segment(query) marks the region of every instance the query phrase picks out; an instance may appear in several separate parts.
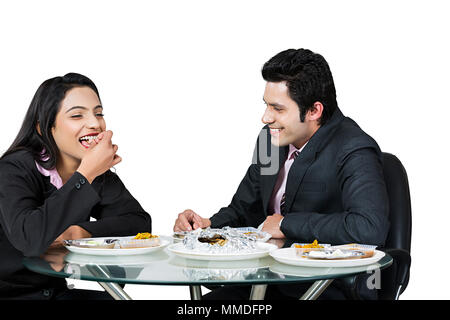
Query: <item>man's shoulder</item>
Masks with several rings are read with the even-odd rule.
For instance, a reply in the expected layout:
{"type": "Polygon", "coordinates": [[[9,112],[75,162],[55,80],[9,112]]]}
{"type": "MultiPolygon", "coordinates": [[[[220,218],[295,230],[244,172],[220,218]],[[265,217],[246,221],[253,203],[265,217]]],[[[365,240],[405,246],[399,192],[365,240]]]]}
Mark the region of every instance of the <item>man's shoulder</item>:
{"type": "Polygon", "coordinates": [[[381,151],[376,141],[359,126],[355,121],[348,117],[343,117],[343,118],[328,135],[327,139],[324,139],[323,143],[320,148],[320,150],[323,154],[325,159],[333,159],[333,162],[341,164],[352,154],[359,153],[376,154],[377,158],[381,158],[381,151]]]}
{"type": "Polygon", "coordinates": [[[377,142],[368,134],[352,119],[348,117],[345,117],[340,124],[337,129],[334,133],[332,141],[337,144],[341,146],[341,149],[346,150],[357,148],[374,148],[379,149],[377,142]]]}

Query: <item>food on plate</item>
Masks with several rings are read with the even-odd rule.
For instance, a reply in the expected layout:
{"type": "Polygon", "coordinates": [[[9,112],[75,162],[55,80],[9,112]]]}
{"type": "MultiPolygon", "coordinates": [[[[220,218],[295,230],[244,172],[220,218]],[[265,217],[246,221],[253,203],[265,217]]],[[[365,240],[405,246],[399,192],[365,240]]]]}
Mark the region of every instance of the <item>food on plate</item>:
{"type": "Polygon", "coordinates": [[[302,258],[315,259],[333,260],[344,259],[356,259],[372,257],[374,253],[375,246],[356,244],[350,244],[334,246],[330,246],[329,244],[319,244],[317,240],[314,240],[314,242],[310,244],[295,244],[291,247],[294,247],[296,251],[296,254],[302,258]]]}
{"type": "Polygon", "coordinates": [[[374,252],[372,251],[353,250],[345,249],[321,249],[319,250],[311,251],[303,253],[302,257],[313,259],[337,260],[340,259],[354,259],[367,258],[373,256],[374,252]]]}
{"type": "Polygon", "coordinates": [[[232,230],[236,231],[236,233],[243,235],[243,236],[255,239],[255,240],[264,242],[270,239],[271,238],[271,234],[262,231],[256,228],[252,227],[240,227],[236,228],[232,228],[232,230]]]}
{"type": "Polygon", "coordinates": [[[200,237],[199,236],[198,241],[202,243],[207,243],[213,245],[218,245],[223,246],[227,243],[227,239],[223,236],[218,234],[214,234],[213,236],[208,236],[200,237]]]}
{"type": "Polygon", "coordinates": [[[301,256],[306,252],[322,250],[325,248],[329,248],[331,246],[328,244],[323,244],[319,243],[317,239],[310,243],[295,243],[291,246],[296,249],[295,250],[297,255],[301,256]]]}
{"type": "Polygon", "coordinates": [[[152,233],[145,232],[143,233],[139,233],[133,238],[136,239],[148,239],[157,238],[158,236],[150,234],[152,233]]]}
{"type": "Polygon", "coordinates": [[[316,239],[310,244],[294,244],[294,247],[297,248],[324,248],[324,246],[318,243],[317,239],[316,239]]]}
{"type": "Polygon", "coordinates": [[[352,251],[360,252],[359,257],[360,258],[365,258],[372,257],[375,253],[375,249],[378,247],[374,245],[361,244],[355,243],[351,243],[349,244],[348,244],[333,246],[334,249],[338,249],[352,251]]]}
{"type": "Polygon", "coordinates": [[[354,243],[350,243],[352,244],[348,244],[333,246],[333,248],[345,249],[352,250],[357,250],[372,251],[376,249],[377,247],[378,246],[362,244],[354,243]]]}
{"type": "Polygon", "coordinates": [[[132,248],[136,248],[155,247],[160,245],[160,240],[159,236],[151,234],[152,233],[139,233],[132,239],[121,239],[118,243],[120,248],[127,249],[132,248]]]}
{"type": "Polygon", "coordinates": [[[266,234],[261,232],[250,231],[248,232],[244,232],[244,235],[248,236],[253,237],[259,240],[264,239],[266,236],[266,234]]]}
{"type": "Polygon", "coordinates": [[[212,254],[232,254],[254,252],[256,248],[257,239],[249,236],[243,236],[243,232],[235,228],[225,227],[220,229],[214,228],[199,229],[186,233],[186,234],[183,240],[183,247],[194,252],[198,252],[212,254]]]}
{"type": "Polygon", "coordinates": [[[115,246],[115,239],[79,239],[75,240],[64,240],[64,244],[67,246],[74,246],[82,248],[99,249],[113,249],[115,246]]]}
{"type": "Polygon", "coordinates": [[[175,241],[182,241],[187,238],[194,238],[201,243],[215,245],[213,244],[225,245],[226,243],[230,244],[230,239],[240,237],[242,241],[252,241],[254,240],[264,242],[270,239],[271,235],[267,232],[263,232],[255,228],[251,227],[241,227],[237,228],[225,227],[221,229],[211,228],[198,229],[191,231],[182,231],[174,232],[172,236],[175,241]],[[214,239],[215,234],[222,236],[227,242],[223,241],[220,241],[214,239]],[[196,239],[200,238],[201,240],[196,239]]]}

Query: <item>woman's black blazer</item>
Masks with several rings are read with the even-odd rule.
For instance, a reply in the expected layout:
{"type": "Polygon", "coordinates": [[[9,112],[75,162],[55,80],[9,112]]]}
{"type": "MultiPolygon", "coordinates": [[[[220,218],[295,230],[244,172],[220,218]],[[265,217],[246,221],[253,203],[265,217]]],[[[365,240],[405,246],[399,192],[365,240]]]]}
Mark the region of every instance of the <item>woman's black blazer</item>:
{"type": "Polygon", "coordinates": [[[50,279],[27,271],[23,268],[21,260],[25,256],[38,256],[44,253],[51,243],[65,230],[72,225],[79,225],[89,232],[93,237],[110,236],[126,236],[135,234],[139,232],[151,232],[151,217],[141,206],[125,187],[117,175],[109,170],[97,178],[90,184],[84,176],[77,172],[59,189],[52,185],[49,177],[43,175],[38,171],[32,155],[29,151],[21,150],[8,155],[0,160],[0,296],[10,293],[16,290],[20,291],[47,286],[50,279]]]}

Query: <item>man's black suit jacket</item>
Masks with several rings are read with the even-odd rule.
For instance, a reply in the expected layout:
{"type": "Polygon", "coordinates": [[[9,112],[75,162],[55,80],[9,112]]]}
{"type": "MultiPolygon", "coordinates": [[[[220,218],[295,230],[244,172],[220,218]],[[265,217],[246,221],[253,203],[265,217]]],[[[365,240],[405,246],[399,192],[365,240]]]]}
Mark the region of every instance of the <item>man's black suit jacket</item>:
{"type": "MultiPolygon", "coordinates": [[[[317,130],[290,168],[286,186],[286,214],[281,224],[281,230],[287,238],[309,243],[315,239],[323,243],[340,244],[355,242],[383,246],[385,241],[389,227],[388,216],[388,199],[383,174],[381,152],[376,142],[368,135],[351,119],[344,116],[340,110],[336,109],[329,121],[317,130]]],[[[274,212],[268,212],[269,203],[277,178],[279,169],[273,174],[264,174],[264,168],[268,162],[261,160],[265,150],[270,150],[270,134],[266,126],[260,134],[255,151],[255,159],[249,168],[230,204],[211,217],[212,227],[236,226],[257,226],[265,220],[268,215],[274,212]],[[266,139],[261,139],[262,135],[267,135],[266,139]],[[268,142],[262,144],[260,139],[268,142]]],[[[270,155],[273,163],[279,162],[278,168],[282,167],[287,156],[288,146],[278,148],[270,155]]]]}

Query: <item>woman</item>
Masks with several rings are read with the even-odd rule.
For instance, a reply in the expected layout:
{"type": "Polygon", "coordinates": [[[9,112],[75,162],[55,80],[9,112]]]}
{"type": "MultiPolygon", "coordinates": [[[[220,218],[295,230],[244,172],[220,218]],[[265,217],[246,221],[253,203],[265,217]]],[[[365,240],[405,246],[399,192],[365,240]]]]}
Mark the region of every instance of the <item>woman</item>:
{"type": "MultiPolygon", "coordinates": [[[[151,232],[151,218],[127,190],[119,178],[110,168],[122,161],[117,152],[118,146],[111,143],[112,131],[107,131],[98,91],[94,83],[85,76],[73,72],[61,77],[56,77],[45,81],[38,89],[30,105],[19,133],[9,149],[4,153],[0,161],[0,298],[25,298],[50,299],[68,295],[65,279],[46,277],[24,269],[21,261],[24,256],[40,256],[50,247],[60,246],[65,239],[108,236],[127,236],[142,232],[151,232]],[[97,221],[90,221],[92,216],[97,221]]],[[[93,298],[91,291],[89,298],[93,298]]]]}

